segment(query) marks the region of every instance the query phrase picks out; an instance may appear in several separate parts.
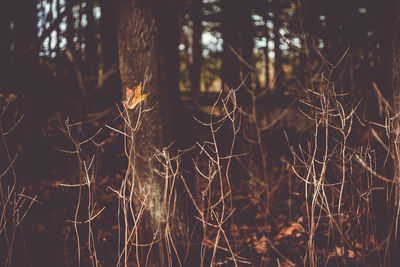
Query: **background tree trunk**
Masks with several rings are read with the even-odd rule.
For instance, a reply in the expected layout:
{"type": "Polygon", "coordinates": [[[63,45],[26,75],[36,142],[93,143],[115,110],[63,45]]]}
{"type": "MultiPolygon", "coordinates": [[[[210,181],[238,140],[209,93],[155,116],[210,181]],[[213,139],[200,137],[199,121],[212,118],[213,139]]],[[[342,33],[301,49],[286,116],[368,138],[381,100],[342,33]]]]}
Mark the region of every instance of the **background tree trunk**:
{"type": "Polygon", "coordinates": [[[279,16],[281,11],[280,2],[279,0],[274,0],[274,5],[273,24],[274,44],[274,52],[275,56],[274,60],[275,82],[275,86],[273,86],[279,90],[279,87],[283,84],[281,84],[283,72],[282,74],[282,52],[280,46],[281,43],[279,30],[280,30],[282,22],[279,16]]]}
{"type": "Polygon", "coordinates": [[[202,0],[192,0],[191,10],[191,14],[193,23],[193,51],[192,49],[193,57],[193,62],[190,71],[192,92],[197,95],[200,91],[200,79],[202,59],[202,39],[201,41],[202,33],[202,0]]]}
{"type": "Polygon", "coordinates": [[[103,68],[104,72],[109,70],[113,64],[117,63],[118,59],[117,34],[117,27],[116,22],[117,24],[116,13],[116,5],[115,1],[103,0],[98,0],[101,8],[101,22],[100,20],[101,28],[101,36],[102,56],[103,68]]]}
{"type": "Polygon", "coordinates": [[[65,34],[66,36],[66,47],[72,52],[76,51],[75,50],[74,38],[75,34],[75,21],[73,17],[73,13],[74,9],[71,3],[72,3],[73,0],[66,0],[67,2],[67,8],[70,7],[70,9],[67,14],[66,30],[65,34]]]}
{"type": "Polygon", "coordinates": [[[269,48],[268,46],[270,38],[270,31],[268,27],[268,22],[270,19],[268,13],[268,9],[266,5],[265,4],[265,9],[263,9],[263,17],[265,24],[265,32],[264,37],[265,35],[266,43],[264,48],[265,62],[265,87],[269,88],[268,87],[270,84],[270,79],[269,75],[270,71],[269,65],[270,61],[269,56],[269,48]]]}
{"type": "Polygon", "coordinates": [[[96,34],[94,13],[94,0],[87,0],[85,9],[87,17],[87,24],[85,30],[85,62],[86,68],[85,70],[89,76],[97,75],[98,67],[97,41],[96,34]]]}
{"type": "Polygon", "coordinates": [[[15,19],[14,17],[15,37],[15,50],[18,54],[29,52],[27,51],[37,38],[37,12],[36,1],[32,0],[27,1],[17,0],[13,0],[15,9],[14,10],[15,19]],[[23,8],[20,7],[23,6],[23,8]]]}
{"type": "Polygon", "coordinates": [[[2,8],[0,10],[0,69],[2,70],[0,76],[0,90],[8,87],[8,83],[7,81],[9,77],[9,65],[11,57],[11,49],[12,39],[10,26],[11,24],[11,11],[10,9],[12,0],[7,0],[2,4],[2,8]]]}
{"type": "MultiPolygon", "coordinates": [[[[59,23],[56,27],[55,32],[56,30],[56,36],[57,40],[56,41],[56,45],[55,49],[57,53],[60,51],[60,46],[62,34],[60,27],[60,25],[59,23]]],[[[61,12],[61,7],[60,0],[55,0],[56,2],[56,9],[57,17],[59,17],[61,12]]]]}
{"type": "MultiPolygon", "coordinates": [[[[254,46],[252,23],[249,3],[245,1],[235,0],[221,0],[222,12],[222,34],[224,42],[223,43],[223,57],[222,76],[223,86],[228,86],[228,88],[233,88],[236,90],[250,70],[249,65],[251,65],[251,60],[252,50],[254,46]]],[[[237,92],[238,102],[240,104],[248,103],[250,100],[245,88],[242,88],[237,92]]],[[[249,83],[249,79],[245,83],[249,83]]]]}

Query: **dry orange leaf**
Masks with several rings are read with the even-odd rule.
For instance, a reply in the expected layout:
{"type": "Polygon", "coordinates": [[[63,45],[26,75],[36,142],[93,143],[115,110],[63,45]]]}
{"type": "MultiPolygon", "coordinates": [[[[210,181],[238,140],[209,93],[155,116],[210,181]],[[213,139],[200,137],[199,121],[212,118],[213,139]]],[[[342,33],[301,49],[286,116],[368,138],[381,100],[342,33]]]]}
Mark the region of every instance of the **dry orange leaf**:
{"type": "Polygon", "coordinates": [[[134,109],[138,104],[146,99],[150,93],[142,94],[142,83],[141,83],[133,89],[127,88],[126,89],[126,98],[123,102],[124,106],[129,109],[134,109]]]}

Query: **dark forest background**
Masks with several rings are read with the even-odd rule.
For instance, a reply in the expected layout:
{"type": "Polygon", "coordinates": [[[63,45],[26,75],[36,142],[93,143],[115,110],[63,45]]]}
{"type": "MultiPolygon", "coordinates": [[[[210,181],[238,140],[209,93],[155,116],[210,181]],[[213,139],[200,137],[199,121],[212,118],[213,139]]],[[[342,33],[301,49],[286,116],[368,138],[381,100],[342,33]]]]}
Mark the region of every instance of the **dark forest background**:
{"type": "MultiPolygon", "coordinates": [[[[397,17],[395,0],[382,3],[374,1],[354,1],[350,3],[343,1],[217,1],[177,1],[166,6],[164,12],[177,19],[177,27],[163,34],[178,38],[178,46],[169,49],[177,50],[179,57],[179,89],[198,98],[210,92],[217,92],[225,86],[236,89],[247,74],[254,74],[251,80],[256,88],[270,87],[272,95],[302,95],[301,85],[306,88],[307,73],[313,70],[321,59],[311,51],[318,49],[326,61],[336,64],[348,48],[347,56],[336,75],[341,75],[338,86],[355,95],[365,96],[371,93],[372,82],[376,83],[385,96],[391,96],[391,80],[393,64],[393,46],[396,42],[396,27],[397,17]]],[[[2,9],[1,35],[2,93],[14,92],[20,95],[32,96],[59,107],[49,111],[71,112],[73,107],[67,106],[76,98],[89,100],[93,94],[106,96],[111,104],[120,98],[120,90],[116,82],[118,74],[118,54],[117,23],[125,23],[117,18],[117,3],[112,1],[50,1],[33,1],[27,2],[7,1],[2,9]],[[35,79],[45,83],[49,79],[58,86],[49,90],[50,86],[37,86],[35,79]]]]}
{"type": "Polygon", "coordinates": [[[396,0],[162,0],[3,0],[0,10],[0,126],[1,140],[0,183],[1,187],[0,262],[6,266],[148,266],[194,266],[199,265],[258,266],[395,266],[398,259],[398,212],[400,205],[400,161],[398,112],[400,107],[400,3],[396,0]],[[132,110],[124,108],[127,89],[139,86],[148,97],[132,110]],[[139,180],[137,189],[130,175],[139,180]]]}

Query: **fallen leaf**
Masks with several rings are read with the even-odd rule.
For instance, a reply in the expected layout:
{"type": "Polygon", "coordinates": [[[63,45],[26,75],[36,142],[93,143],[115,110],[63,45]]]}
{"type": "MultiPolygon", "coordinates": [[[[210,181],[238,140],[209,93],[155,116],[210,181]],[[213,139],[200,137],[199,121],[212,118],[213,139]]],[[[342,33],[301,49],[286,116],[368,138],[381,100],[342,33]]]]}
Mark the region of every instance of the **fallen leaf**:
{"type": "Polygon", "coordinates": [[[356,254],[353,250],[349,249],[347,251],[342,247],[338,247],[337,245],[334,250],[328,256],[329,258],[337,256],[338,257],[342,257],[347,256],[349,258],[355,258],[356,254]]]}
{"type": "Polygon", "coordinates": [[[287,237],[292,236],[295,232],[296,231],[300,232],[301,231],[301,227],[299,223],[295,222],[292,222],[289,226],[282,229],[281,230],[277,235],[275,238],[275,240],[279,240],[279,239],[287,237]]]}
{"type": "Polygon", "coordinates": [[[267,238],[263,235],[259,240],[255,240],[254,243],[254,248],[258,254],[264,254],[266,253],[268,248],[267,245],[267,238]]]}
{"type": "Polygon", "coordinates": [[[150,93],[142,94],[142,83],[141,83],[133,89],[127,88],[125,94],[126,94],[126,98],[127,99],[123,100],[124,107],[130,109],[134,109],[138,104],[146,99],[150,93]]]}

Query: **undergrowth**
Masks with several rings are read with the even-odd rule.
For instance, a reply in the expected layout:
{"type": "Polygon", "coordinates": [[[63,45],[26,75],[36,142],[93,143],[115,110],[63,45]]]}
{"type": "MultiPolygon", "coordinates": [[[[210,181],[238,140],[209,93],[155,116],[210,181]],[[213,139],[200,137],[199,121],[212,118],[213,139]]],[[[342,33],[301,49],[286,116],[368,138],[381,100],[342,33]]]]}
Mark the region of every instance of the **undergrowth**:
{"type": "MultiPolygon", "coordinates": [[[[70,149],[59,149],[75,158],[75,176],[55,184],[70,196],[74,208],[65,222],[72,231],[65,232],[67,263],[76,266],[148,266],[156,247],[161,247],[163,252],[156,254],[165,265],[185,266],[191,257],[197,257],[199,266],[389,266],[394,264],[393,252],[398,238],[399,180],[398,118],[386,100],[377,92],[386,114],[385,124],[365,121],[359,114],[360,101],[355,101],[347,94],[338,93],[331,75],[340,63],[334,64],[326,62],[325,72],[321,71],[303,92],[302,97],[271,119],[268,109],[256,103],[269,89],[257,90],[244,83],[238,88],[223,91],[209,110],[208,115],[193,119],[202,133],[191,148],[193,168],[192,176],[196,178],[196,189],[191,189],[181,165],[182,156],[189,152],[172,149],[173,145],[154,149],[154,159],[159,162],[158,174],[163,183],[157,203],[150,203],[151,185],[143,184],[135,172],[136,162],[134,135],[144,122],[140,103],[135,108],[139,114],[134,122],[124,105],[116,104],[117,113],[112,122],[96,130],[88,137],[84,129],[86,123],[58,120],[58,128],[66,136],[70,149]],[[193,208],[191,216],[201,230],[191,233],[189,228],[180,229],[175,220],[179,199],[177,184],[181,184],[193,208]],[[139,243],[143,213],[155,205],[160,205],[162,221],[151,243],[139,243]],[[101,166],[109,163],[102,157],[105,145],[120,145],[126,167],[111,176],[102,177],[101,166]],[[281,119],[294,114],[307,119],[309,126],[303,138],[295,138],[287,133],[281,119]],[[288,153],[273,154],[268,145],[268,132],[279,129],[283,142],[282,147],[289,147],[288,153]],[[248,106],[239,106],[237,99],[237,90],[245,90],[251,100],[248,106]],[[109,142],[111,136],[119,136],[121,142],[109,142]],[[180,240],[176,239],[175,231],[181,231],[180,240]],[[145,254],[139,252],[143,247],[147,248],[145,254]],[[101,132],[108,132],[105,136],[99,137],[101,132]],[[196,239],[191,235],[201,233],[196,239]]],[[[19,124],[21,117],[6,129],[0,123],[3,162],[0,185],[1,208],[0,233],[7,252],[1,259],[5,266],[13,266],[13,243],[21,224],[38,201],[36,197],[25,196],[23,183],[19,183],[14,165],[19,149],[10,149],[6,138],[19,124]]],[[[4,101],[0,122],[6,114],[9,101],[4,101]]]]}

